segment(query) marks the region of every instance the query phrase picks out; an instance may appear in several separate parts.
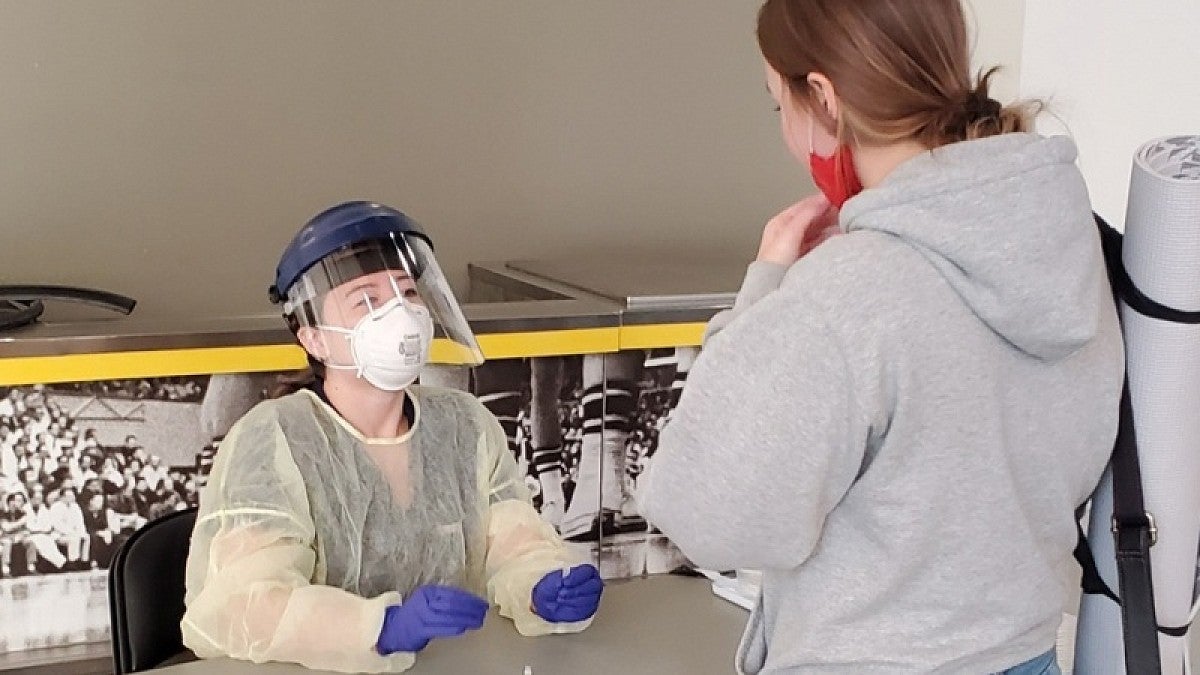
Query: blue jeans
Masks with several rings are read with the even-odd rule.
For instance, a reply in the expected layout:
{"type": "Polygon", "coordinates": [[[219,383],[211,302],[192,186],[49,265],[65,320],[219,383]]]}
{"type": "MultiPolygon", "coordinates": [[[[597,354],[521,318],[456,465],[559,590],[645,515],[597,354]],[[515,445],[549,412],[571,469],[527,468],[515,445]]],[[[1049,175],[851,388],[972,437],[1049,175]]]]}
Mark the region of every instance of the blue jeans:
{"type": "Polygon", "coordinates": [[[1061,675],[1061,671],[1057,663],[1055,648],[1031,660],[1003,671],[1002,675],[1061,675]]]}

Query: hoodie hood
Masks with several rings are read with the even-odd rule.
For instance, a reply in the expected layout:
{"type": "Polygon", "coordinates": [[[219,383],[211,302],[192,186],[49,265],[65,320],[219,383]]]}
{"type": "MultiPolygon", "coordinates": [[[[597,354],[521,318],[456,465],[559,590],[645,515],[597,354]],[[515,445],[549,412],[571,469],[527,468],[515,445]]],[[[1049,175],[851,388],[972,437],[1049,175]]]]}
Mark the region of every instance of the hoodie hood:
{"type": "Polygon", "coordinates": [[[839,218],[845,231],[874,230],[898,237],[919,251],[937,270],[983,323],[1019,350],[1041,359],[1059,359],[1076,351],[1096,335],[1103,301],[1109,293],[1097,233],[1084,180],[1074,163],[1077,155],[1074,143],[1066,137],[1044,138],[1034,134],[1016,133],[948,145],[923,154],[897,167],[882,183],[847,202],[839,218]]]}

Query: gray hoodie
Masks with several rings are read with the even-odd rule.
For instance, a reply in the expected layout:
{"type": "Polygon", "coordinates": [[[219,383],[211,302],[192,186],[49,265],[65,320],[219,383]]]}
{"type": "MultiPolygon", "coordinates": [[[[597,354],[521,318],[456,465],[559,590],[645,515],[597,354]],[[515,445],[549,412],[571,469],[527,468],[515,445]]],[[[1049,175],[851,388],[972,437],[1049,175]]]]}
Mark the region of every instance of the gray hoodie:
{"type": "Polygon", "coordinates": [[[739,649],[737,668],[744,673],[984,673],[1005,670],[1054,647],[1075,536],[1074,511],[1092,491],[1112,449],[1123,369],[1122,344],[1087,194],[1070,139],[1011,134],[946,146],[902,164],[880,185],[848,201],[839,218],[845,234],[828,241],[789,268],[753,263],[733,310],[716,318],[638,496],[644,514],[701,567],[763,569],[763,592],[739,649]]]}

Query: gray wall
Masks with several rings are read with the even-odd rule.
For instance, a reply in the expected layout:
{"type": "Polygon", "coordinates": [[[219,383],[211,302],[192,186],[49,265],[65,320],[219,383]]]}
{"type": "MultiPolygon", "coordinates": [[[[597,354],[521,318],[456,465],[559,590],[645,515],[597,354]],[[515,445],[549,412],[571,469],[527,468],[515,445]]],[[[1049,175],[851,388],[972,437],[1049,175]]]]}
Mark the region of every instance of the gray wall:
{"type": "MultiPolygon", "coordinates": [[[[470,260],[613,254],[638,249],[752,256],[765,219],[812,189],[805,171],[783,151],[752,32],[759,0],[105,0],[0,0],[0,283],[35,282],[93,285],[133,295],[141,301],[137,315],[229,315],[271,311],[264,294],[280,250],[302,222],[324,207],[347,198],[372,198],[396,205],[422,221],[433,234],[446,271],[460,288],[470,260]]],[[[971,0],[979,64],[1006,63],[999,93],[1008,99],[1018,75],[1024,0],[971,0]]]]}
{"type": "Polygon", "coordinates": [[[468,260],[552,256],[628,249],[723,251],[750,258],[765,218],[812,189],[802,168],[790,162],[781,144],[752,34],[758,0],[467,1],[165,0],[108,1],[30,0],[0,2],[0,282],[85,283],[136,296],[140,315],[225,315],[270,311],[264,293],[281,247],[306,218],[337,200],[367,197],[397,205],[427,225],[452,280],[461,285],[468,260]]]}

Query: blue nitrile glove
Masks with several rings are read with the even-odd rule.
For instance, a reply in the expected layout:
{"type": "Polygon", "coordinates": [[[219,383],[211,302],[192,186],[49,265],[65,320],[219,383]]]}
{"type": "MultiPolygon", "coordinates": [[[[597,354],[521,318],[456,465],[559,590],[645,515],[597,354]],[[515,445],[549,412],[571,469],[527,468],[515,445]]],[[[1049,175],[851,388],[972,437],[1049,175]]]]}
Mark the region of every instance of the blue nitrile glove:
{"type": "Polygon", "coordinates": [[[533,607],[537,614],[545,620],[556,623],[582,621],[592,616],[598,608],[604,584],[596,567],[590,564],[576,566],[564,577],[562,570],[552,571],[543,577],[534,587],[532,593],[533,607]]]}
{"type": "Polygon", "coordinates": [[[427,585],[416,588],[403,604],[386,607],[384,620],[376,646],[378,653],[385,655],[397,652],[416,652],[426,647],[431,639],[460,635],[468,630],[474,630],[482,627],[488,608],[487,601],[463,590],[446,586],[427,585]]]}

